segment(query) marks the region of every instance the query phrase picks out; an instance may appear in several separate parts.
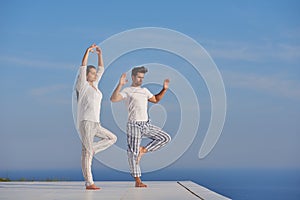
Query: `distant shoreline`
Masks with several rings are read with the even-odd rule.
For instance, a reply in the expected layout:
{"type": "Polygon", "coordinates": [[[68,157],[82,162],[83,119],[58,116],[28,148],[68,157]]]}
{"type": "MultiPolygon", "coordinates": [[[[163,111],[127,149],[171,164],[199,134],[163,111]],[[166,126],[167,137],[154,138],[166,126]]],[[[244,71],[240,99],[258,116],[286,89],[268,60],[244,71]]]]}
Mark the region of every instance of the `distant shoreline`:
{"type": "Polygon", "coordinates": [[[9,178],[1,178],[0,176],[0,182],[59,182],[66,181],[70,181],[72,180],[60,179],[55,178],[53,179],[49,178],[43,179],[29,179],[23,178],[12,180],[9,178]]]}

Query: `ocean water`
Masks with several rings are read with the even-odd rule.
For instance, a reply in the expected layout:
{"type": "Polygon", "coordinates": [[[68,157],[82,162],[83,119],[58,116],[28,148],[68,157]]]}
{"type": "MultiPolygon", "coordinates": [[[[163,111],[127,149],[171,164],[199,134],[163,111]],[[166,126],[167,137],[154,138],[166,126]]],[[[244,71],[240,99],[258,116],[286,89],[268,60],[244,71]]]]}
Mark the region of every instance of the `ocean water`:
{"type": "MultiPolygon", "coordinates": [[[[142,179],[146,181],[159,181],[164,180],[179,181],[190,180],[210,189],[225,196],[229,197],[235,200],[285,200],[300,200],[300,170],[262,170],[246,169],[207,169],[203,170],[172,169],[162,170],[143,174],[142,179]]],[[[0,177],[7,177],[13,180],[18,180],[22,179],[31,180],[44,180],[48,179],[53,180],[78,181],[83,181],[82,175],[80,169],[73,170],[67,169],[69,170],[38,170],[16,171],[0,171],[0,177]]],[[[110,169],[93,169],[94,181],[125,181],[132,180],[132,178],[128,173],[120,172],[110,169]]]]}

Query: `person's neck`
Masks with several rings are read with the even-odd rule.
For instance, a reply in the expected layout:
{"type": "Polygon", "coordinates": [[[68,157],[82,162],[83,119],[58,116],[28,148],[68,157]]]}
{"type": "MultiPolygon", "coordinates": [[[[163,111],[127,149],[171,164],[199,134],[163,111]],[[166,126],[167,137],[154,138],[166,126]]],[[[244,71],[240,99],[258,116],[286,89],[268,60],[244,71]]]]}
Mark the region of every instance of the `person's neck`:
{"type": "Polygon", "coordinates": [[[142,87],[140,85],[136,85],[132,84],[131,87],[142,87]]]}

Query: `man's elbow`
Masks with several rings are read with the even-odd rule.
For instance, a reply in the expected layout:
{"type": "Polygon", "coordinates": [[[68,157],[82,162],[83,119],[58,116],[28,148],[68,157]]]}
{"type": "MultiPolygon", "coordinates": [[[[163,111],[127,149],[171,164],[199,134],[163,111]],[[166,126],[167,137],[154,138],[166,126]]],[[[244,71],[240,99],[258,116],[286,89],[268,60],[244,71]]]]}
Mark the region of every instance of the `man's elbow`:
{"type": "Polygon", "coordinates": [[[152,103],[157,104],[159,101],[155,99],[155,100],[152,101],[152,103]]]}
{"type": "Polygon", "coordinates": [[[115,102],[115,99],[112,97],[110,97],[110,101],[113,102],[115,102]]]}
{"type": "Polygon", "coordinates": [[[122,100],[122,98],[117,96],[117,97],[112,95],[110,98],[110,101],[113,102],[117,102],[122,100]]]}
{"type": "Polygon", "coordinates": [[[151,99],[149,99],[149,102],[156,104],[160,101],[159,100],[155,98],[151,99]]]}
{"type": "Polygon", "coordinates": [[[115,98],[112,96],[111,95],[110,100],[111,102],[115,102],[115,98]]]}

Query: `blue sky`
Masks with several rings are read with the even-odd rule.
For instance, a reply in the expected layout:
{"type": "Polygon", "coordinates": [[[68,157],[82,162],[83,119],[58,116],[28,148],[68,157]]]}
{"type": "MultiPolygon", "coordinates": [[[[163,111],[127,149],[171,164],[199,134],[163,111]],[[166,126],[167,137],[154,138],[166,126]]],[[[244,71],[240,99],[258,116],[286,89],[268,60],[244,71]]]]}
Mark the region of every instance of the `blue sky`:
{"type": "MultiPolygon", "coordinates": [[[[89,1],[85,2],[63,1],[8,1],[0,3],[0,61],[1,65],[0,82],[1,98],[0,111],[1,134],[0,147],[0,170],[41,169],[66,169],[80,168],[81,145],[73,123],[71,103],[72,86],[85,49],[92,43],[98,44],[113,35],[129,29],[145,27],[162,27],[175,30],[187,35],[195,40],[205,48],[216,64],[222,75],[227,95],[227,113],[225,125],[221,137],[212,152],[203,160],[198,159],[198,152],[208,125],[210,108],[209,97],[202,79],[186,66],[185,62],[167,53],[151,51],[134,52],[122,57],[113,64],[107,72],[112,77],[104,75],[100,88],[104,94],[101,117],[104,125],[116,133],[119,138],[117,145],[125,146],[125,137],[113,121],[110,112],[109,96],[116,84],[121,73],[129,70],[132,66],[144,63],[154,62],[172,65],[190,81],[199,100],[201,111],[201,121],[198,134],[191,146],[180,159],[169,167],[174,168],[300,168],[299,152],[300,148],[299,122],[300,116],[300,28],[299,13],[300,3],[296,1],[242,1],[190,1],[186,2],[160,1],[134,1],[126,2],[89,1]]],[[[180,112],[170,111],[170,117],[165,128],[171,132],[175,129],[171,121],[179,120],[180,112]]],[[[160,103],[166,107],[171,104],[173,96],[170,94],[160,103]]],[[[152,86],[153,93],[160,88],[152,86]]],[[[102,164],[97,163],[97,167],[101,168],[102,164]]]]}

